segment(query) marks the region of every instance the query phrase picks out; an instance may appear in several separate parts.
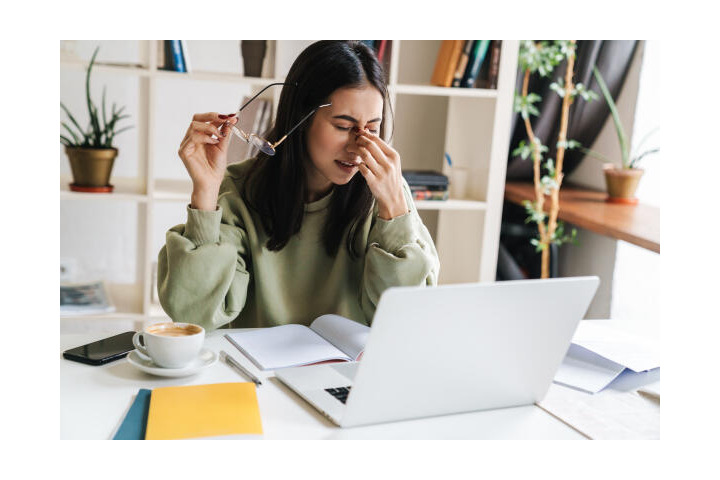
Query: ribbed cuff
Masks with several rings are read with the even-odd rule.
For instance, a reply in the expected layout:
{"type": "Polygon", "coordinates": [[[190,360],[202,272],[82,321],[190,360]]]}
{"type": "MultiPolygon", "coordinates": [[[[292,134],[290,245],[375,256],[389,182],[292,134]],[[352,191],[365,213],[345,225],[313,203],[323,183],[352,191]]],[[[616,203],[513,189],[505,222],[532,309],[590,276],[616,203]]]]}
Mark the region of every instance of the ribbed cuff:
{"type": "Polygon", "coordinates": [[[382,249],[391,253],[397,252],[404,246],[414,242],[417,239],[415,219],[412,211],[405,214],[388,220],[376,217],[376,222],[370,235],[369,242],[371,244],[376,243],[382,249]]]}
{"type": "Polygon", "coordinates": [[[209,211],[194,209],[187,205],[187,221],[185,225],[184,237],[188,238],[192,242],[198,247],[207,243],[218,243],[221,219],[222,215],[222,210],[219,206],[215,211],[209,211]]]}

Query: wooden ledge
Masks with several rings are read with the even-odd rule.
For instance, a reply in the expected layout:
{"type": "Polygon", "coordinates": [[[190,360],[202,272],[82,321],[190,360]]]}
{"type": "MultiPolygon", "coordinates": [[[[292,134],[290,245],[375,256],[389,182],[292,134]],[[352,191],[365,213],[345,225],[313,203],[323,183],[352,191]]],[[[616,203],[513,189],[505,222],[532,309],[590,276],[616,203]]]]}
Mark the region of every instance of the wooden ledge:
{"type": "MultiPolygon", "coordinates": [[[[576,226],[603,235],[630,243],[660,254],[660,212],[659,208],[641,204],[633,205],[625,205],[609,203],[605,201],[607,193],[574,186],[566,183],[560,190],[560,202],[559,219],[576,226]]],[[[526,182],[507,182],[505,189],[505,199],[521,206],[524,200],[534,201],[535,197],[533,184],[526,182]]],[[[546,211],[550,197],[546,197],[546,211]]]]}

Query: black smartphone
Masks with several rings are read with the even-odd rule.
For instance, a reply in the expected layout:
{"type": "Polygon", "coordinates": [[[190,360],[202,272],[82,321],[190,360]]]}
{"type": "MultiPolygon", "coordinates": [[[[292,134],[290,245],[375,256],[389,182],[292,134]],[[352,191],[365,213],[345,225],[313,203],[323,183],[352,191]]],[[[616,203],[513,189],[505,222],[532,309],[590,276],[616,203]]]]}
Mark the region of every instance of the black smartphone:
{"type": "Polygon", "coordinates": [[[125,357],[131,351],[135,348],[132,342],[132,338],[136,332],[131,331],[100,340],[64,351],[62,356],[66,359],[92,365],[102,365],[125,357]]]}

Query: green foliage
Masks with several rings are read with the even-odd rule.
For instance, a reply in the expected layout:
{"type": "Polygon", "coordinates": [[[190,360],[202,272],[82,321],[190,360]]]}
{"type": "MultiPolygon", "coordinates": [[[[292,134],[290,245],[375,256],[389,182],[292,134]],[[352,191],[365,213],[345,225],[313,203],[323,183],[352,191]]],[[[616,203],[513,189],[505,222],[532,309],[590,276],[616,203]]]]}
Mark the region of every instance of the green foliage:
{"type": "MultiPolygon", "coordinates": [[[[579,245],[579,241],[577,235],[577,231],[574,227],[569,234],[565,234],[565,223],[558,220],[556,229],[552,237],[551,242],[559,246],[566,243],[570,243],[574,245],[579,245]]],[[[538,253],[547,248],[548,244],[542,241],[538,238],[531,238],[530,243],[535,247],[535,251],[538,253]]]]}
{"type": "MultiPolygon", "coordinates": [[[[550,76],[562,61],[575,55],[576,46],[573,42],[565,40],[545,41],[535,42],[527,40],[521,42],[518,63],[521,70],[545,77],[550,76]]],[[[550,158],[543,161],[543,155],[549,148],[540,143],[540,139],[534,138],[529,143],[522,139],[511,155],[519,156],[524,160],[533,155],[534,160],[540,162],[545,173],[539,180],[544,193],[548,195],[559,188],[556,178],[557,174],[554,160],[550,158]],[[538,148],[534,149],[535,144],[538,148]]],[[[559,78],[551,84],[550,89],[562,97],[568,92],[572,101],[578,96],[588,102],[599,98],[597,93],[587,89],[583,83],[575,84],[569,93],[563,78],[559,78]]],[[[521,114],[522,118],[528,121],[531,115],[539,116],[539,110],[535,105],[543,99],[538,94],[528,93],[527,97],[515,92],[514,111],[521,114]]],[[[549,216],[537,207],[535,202],[525,201],[523,204],[528,215],[524,223],[546,224],[549,216]]],[[[577,243],[577,233],[574,228],[570,234],[566,234],[563,223],[559,221],[550,242],[559,245],[568,242],[577,243]]],[[[557,148],[574,149],[584,147],[575,140],[568,139],[556,143],[557,148]]],[[[530,240],[538,252],[547,248],[548,243],[536,238],[530,240]]]]}
{"type": "Polygon", "coordinates": [[[539,110],[533,105],[541,100],[540,96],[536,94],[531,93],[526,96],[516,94],[514,100],[514,111],[521,114],[522,118],[528,120],[530,115],[539,116],[539,110]]]}
{"type": "MultiPolygon", "coordinates": [[[[659,148],[647,150],[641,153],[632,154],[627,136],[621,122],[618,110],[612,97],[602,76],[595,66],[593,69],[593,74],[607,103],[611,113],[617,134],[620,146],[622,163],[623,168],[628,169],[637,168],[639,161],[646,156],[658,152],[659,148]]],[[[596,152],[586,149],[585,152],[609,162],[607,158],[596,152]]],[[[642,139],[637,148],[639,149],[648,137],[658,129],[656,128],[649,133],[642,139]]]]}
{"type": "Polygon", "coordinates": [[[520,42],[520,50],[518,60],[518,64],[522,71],[530,70],[531,74],[538,74],[543,77],[550,75],[558,64],[559,64],[573,52],[574,54],[574,49],[569,47],[570,42],[566,41],[552,41],[554,42],[543,41],[536,43],[530,40],[520,42]]]}
{"type": "Polygon", "coordinates": [[[548,151],[548,147],[544,145],[536,138],[534,143],[526,144],[525,140],[521,140],[518,146],[512,153],[513,157],[519,155],[524,160],[528,158],[533,152],[534,148],[534,144],[537,144],[538,152],[541,159],[543,154],[548,151]]]}
{"type": "Polygon", "coordinates": [[[60,135],[60,140],[63,145],[70,147],[95,148],[113,148],[113,140],[116,135],[131,128],[131,126],[116,130],[118,121],[130,116],[122,113],[125,107],[117,108],[115,103],[113,103],[109,120],[106,113],[106,89],[103,87],[102,104],[102,115],[90,97],[90,79],[91,73],[99,47],[93,53],[87,72],[85,84],[86,92],[86,98],[90,120],[88,125],[84,130],[66,106],[61,101],[60,105],[72,124],[73,128],[62,120],[61,125],[70,136],[60,135]]]}
{"type": "Polygon", "coordinates": [[[532,222],[538,223],[545,222],[547,216],[544,211],[538,209],[536,203],[526,200],[523,204],[528,214],[528,216],[525,221],[526,224],[532,222]]]}
{"type": "MultiPolygon", "coordinates": [[[[587,89],[585,85],[581,83],[576,83],[570,93],[571,102],[573,101],[578,94],[585,100],[588,101],[599,99],[599,95],[595,92],[587,89]]],[[[566,90],[563,78],[558,78],[557,81],[550,84],[549,88],[557,93],[561,98],[565,98],[566,90]]]]}

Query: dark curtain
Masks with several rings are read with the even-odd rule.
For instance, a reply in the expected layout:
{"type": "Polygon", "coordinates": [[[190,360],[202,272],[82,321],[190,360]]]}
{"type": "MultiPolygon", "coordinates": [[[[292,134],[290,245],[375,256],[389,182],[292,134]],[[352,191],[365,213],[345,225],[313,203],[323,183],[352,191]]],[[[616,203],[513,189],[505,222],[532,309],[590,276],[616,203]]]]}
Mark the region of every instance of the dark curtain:
{"type": "MultiPolygon", "coordinates": [[[[589,102],[577,96],[570,108],[567,138],[578,141],[585,147],[590,148],[599,134],[610,112],[592,73],[593,65],[597,67],[604,79],[612,96],[616,99],[621,90],[635,52],[639,44],[637,40],[623,41],[577,41],[574,79],[575,83],[582,83],[599,94],[599,99],[589,102]]],[[[544,158],[556,158],[556,144],[560,126],[562,99],[558,94],[549,89],[549,85],[564,75],[567,62],[563,61],[549,77],[531,76],[528,91],[539,94],[543,99],[538,105],[541,114],[537,117],[531,117],[531,123],[535,134],[549,149],[544,158]]],[[[533,164],[531,158],[523,160],[519,157],[513,157],[512,152],[522,140],[528,141],[526,129],[520,115],[516,114],[512,122],[512,136],[508,155],[507,180],[512,181],[533,180],[533,164]]],[[[566,177],[579,165],[585,155],[581,151],[576,149],[566,151],[564,161],[563,172],[566,177]]],[[[524,72],[518,71],[516,87],[517,92],[521,91],[524,72]]]]}
{"type": "MultiPolygon", "coordinates": [[[[640,41],[577,41],[574,79],[575,83],[582,83],[599,94],[599,99],[588,102],[578,96],[570,107],[567,138],[578,141],[585,147],[590,148],[599,134],[610,113],[609,109],[593,76],[593,65],[597,67],[604,79],[612,96],[617,99],[640,41]]],[[[508,280],[540,277],[540,255],[530,243],[530,239],[537,236],[536,224],[525,224],[526,213],[524,208],[506,201],[504,205],[497,272],[497,280],[508,280]]],[[[544,158],[556,158],[556,144],[560,126],[562,98],[550,89],[549,85],[560,77],[564,78],[564,73],[567,63],[563,60],[550,77],[542,78],[536,75],[530,77],[528,92],[538,93],[543,99],[537,106],[540,112],[538,117],[530,117],[533,131],[549,149],[544,158]]],[[[525,160],[511,155],[521,140],[529,141],[521,116],[517,114],[513,119],[511,129],[512,135],[508,156],[507,181],[533,181],[533,165],[531,157],[525,160]]],[[[584,154],[579,150],[566,150],[563,169],[564,176],[569,175],[583,160],[584,154]]],[[[558,270],[558,250],[554,245],[550,252],[550,265],[551,277],[556,277],[558,270]]],[[[521,91],[524,72],[518,71],[516,91],[521,91]]]]}

